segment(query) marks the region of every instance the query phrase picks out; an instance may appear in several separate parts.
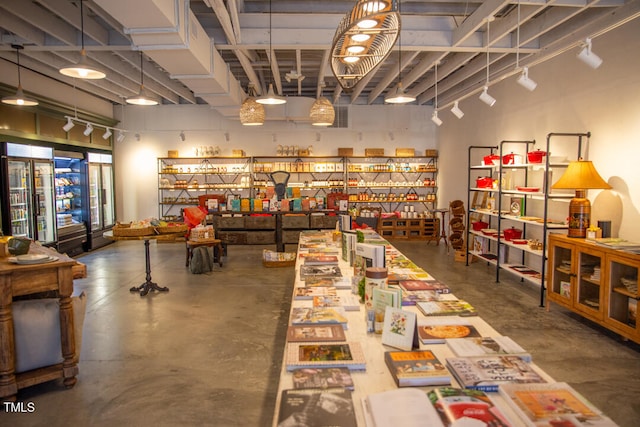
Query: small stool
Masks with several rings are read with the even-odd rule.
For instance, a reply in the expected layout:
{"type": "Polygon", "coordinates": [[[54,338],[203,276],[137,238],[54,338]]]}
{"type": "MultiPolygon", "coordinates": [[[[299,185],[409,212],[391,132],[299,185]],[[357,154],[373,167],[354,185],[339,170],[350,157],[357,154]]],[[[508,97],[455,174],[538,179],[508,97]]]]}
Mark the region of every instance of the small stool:
{"type": "Polygon", "coordinates": [[[447,244],[447,251],[448,249],[447,239],[446,228],[446,221],[445,219],[446,213],[450,210],[446,208],[444,209],[435,209],[434,212],[442,214],[441,215],[441,231],[437,241],[437,245],[439,245],[440,240],[443,239],[445,244],[446,246],[447,244]]]}
{"type": "Polygon", "coordinates": [[[193,254],[193,249],[197,247],[204,246],[213,248],[214,262],[218,263],[221,268],[223,266],[222,257],[224,253],[224,250],[222,242],[220,239],[199,239],[195,240],[186,240],[186,267],[188,267],[193,254]]]}

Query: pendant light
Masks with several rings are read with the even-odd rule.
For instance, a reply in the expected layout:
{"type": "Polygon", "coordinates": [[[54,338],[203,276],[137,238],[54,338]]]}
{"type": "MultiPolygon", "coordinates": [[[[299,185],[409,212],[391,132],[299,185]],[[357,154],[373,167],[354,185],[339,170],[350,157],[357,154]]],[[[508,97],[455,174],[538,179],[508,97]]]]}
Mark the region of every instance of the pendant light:
{"type": "MultiPolygon", "coordinates": [[[[517,79],[517,83],[525,88],[530,91],[534,91],[538,84],[528,76],[528,67],[524,66],[521,76],[517,79]]],[[[519,68],[519,58],[520,36],[520,19],[521,21],[520,12],[520,1],[518,1],[517,10],[517,15],[518,23],[517,27],[516,48],[516,70],[520,69],[519,68]]]]}
{"type": "Polygon", "coordinates": [[[88,79],[101,79],[106,77],[106,73],[101,68],[94,65],[89,65],[87,61],[86,51],[84,45],[84,23],[83,0],[80,0],[81,28],[81,56],[79,61],[75,64],[59,69],[59,72],[64,75],[75,78],[88,79]]]}
{"type": "Polygon", "coordinates": [[[483,86],[483,91],[479,97],[483,102],[490,106],[494,106],[496,99],[491,96],[488,92],[489,80],[489,65],[490,59],[489,55],[490,33],[490,22],[494,19],[492,16],[487,18],[487,44],[486,57],[487,61],[486,68],[486,82],[484,88],[483,86]]]}
{"type": "MultiPolygon", "coordinates": [[[[313,126],[329,126],[333,125],[335,118],[335,111],[333,106],[327,98],[322,96],[322,90],[319,96],[313,104],[310,110],[310,116],[313,126]]],[[[325,86],[324,83],[320,83],[322,88],[325,86]]]]}
{"type": "Polygon", "coordinates": [[[143,82],[144,75],[143,70],[143,54],[144,53],[140,52],[140,90],[138,94],[132,97],[127,98],[126,101],[127,103],[135,105],[147,106],[158,105],[159,102],[155,96],[149,94],[145,88],[143,82]]]}
{"type": "Polygon", "coordinates": [[[255,91],[253,84],[249,84],[248,91],[248,97],[244,101],[240,109],[239,115],[242,125],[249,126],[259,126],[264,124],[265,116],[264,106],[255,100],[255,91]]]}
{"type": "Polygon", "coordinates": [[[2,98],[2,102],[6,104],[12,105],[23,106],[33,106],[38,105],[38,101],[34,99],[26,97],[23,92],[21,83],[20,68],[20,56],[19,52],[24,47],[20,45],[12,45],[12,48],[16,49],[17,60],[18,76],[18,85],[17,90],[15,95],[11,96],[7,96],[2,98]]]}
{"type": "MultiPolygon", "coordinates": [[[[271,82],[268,87],[268,90],[266,96],[263,96],[256,99],[257,103],[268,105],[276,105],[283,104],[287,102],[285,98],[281,96],[275,94],[273,87],[273,82],[271,82]]],[[[273,56],[272,41],[272,2],[273,1],[269,0],[269,61],[270,67],[273,56]]]]}
{"type": "MultiPolygon", "coordinates": [[[[399,29],[398,34],[398,53],[399,57],[398,62],[398,82],[396,87],[394,91],[384,99],[385,103],[401,104],[415,101],[417,99],[415,97],[405,93],[402,84],[402,66],[401,62],[402,58],[401,37],[401,32],[399,29]]],[[[398,5],[398,15],[401,16],[401,3],[399,0],[398,5]]]]}

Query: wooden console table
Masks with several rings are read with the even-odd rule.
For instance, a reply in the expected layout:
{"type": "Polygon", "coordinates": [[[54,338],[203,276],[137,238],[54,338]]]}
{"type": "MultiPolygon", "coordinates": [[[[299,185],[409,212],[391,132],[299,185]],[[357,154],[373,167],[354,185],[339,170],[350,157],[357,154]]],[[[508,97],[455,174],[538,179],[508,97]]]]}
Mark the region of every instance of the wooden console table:
{"type": "Polygon", "coordinates": [[[73,291],[73,274],[72,267],[76,264],[75,260],[59,254],[59,261],[44,264],[20,265],[9,263],[6,259],[0,258],[0,338],[0,395],[0,399],[7,401],[15,401],[18,390],[26,387],[60,378],[64,378],[64,385],[68,388],[73,387],[77,381],[78,367],[74,361],[75,349],[74,322],[71,295],[73,291]],[[14,329],[12,311],[12,304],[14,297],[31,295],[52,290],[57,293],[60,303],[60,333],[63,362],[53,365],[21,373],[15,373],[16,362],[14,329]]]}

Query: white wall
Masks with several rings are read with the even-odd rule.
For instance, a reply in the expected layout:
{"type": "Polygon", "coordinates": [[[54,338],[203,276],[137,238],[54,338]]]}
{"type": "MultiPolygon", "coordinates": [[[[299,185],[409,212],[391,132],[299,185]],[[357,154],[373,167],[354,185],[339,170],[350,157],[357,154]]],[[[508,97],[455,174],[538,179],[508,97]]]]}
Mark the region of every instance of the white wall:
{"type": "Polygon", "coordinates": [[[116,143],[114,151],[117,191],[116,195],[117,221],[127,221],[158,216],[158,194],[157,157],[167,157],[167,150],[177,150],[182,157],[194,156],[194,147],[205,146],[220,146],[222,156],[230,156],[233,149],[242,149],[250,156],[276,156],[276,145],[298,145],[301,149],[313,145],[313,156],[335,156],[339,147],[354,147],[354,155],[364,155],[364,148],[384,148],[387,155],[395,155],[395,148],[414,148],[417,153],[424,153],[425,149],[437,148],[434,126],[430,119],[432,110],[430,106],[402,105],[350,106],[348,129],[326,128],[317,128],[307,123],[269,120],[269,107],[266,107],[267,119],[263,127],[246,127],[241,125],[238,119],[228,120],[207,105],[165,105],[152,107],[116,107],[116,115],[122,115],[119,127],[127,129],[126,138],[122,143],[116,143]],[[185,142],[180,139],[180,132],[185,133],[185,142]]]}
{"type": "MultiPolygon", "coordinates": [[[[593,40],[593,49],[605,62],[597,69],[591,69],[576,58],[577,48],[529,70],[529,76],[539,84],[533,93],[517,85],[515,76],[491,87],[489,93],[498,100],[493,107],[488,107],[474,96],[461,102],[460,107],[466,115],[460,120],[446,110],[439,114],[445,122],[438,130],[438,141],[440,149],[440,196],[443,203],[457,199],[466,200],[467,174],[467,146],[472,145],[497,145],[503,140],[536,140],[536,146],[544,150],[548,133],[573,132],[592,132],[587,155],[601,175],[614,189],[605,191],[590,190],[589,197],[592,202],[592,221],[612,220],[613,235],[640,242],[640,174],[638,170],[640,163],[640,75],[640,26],[632,22],[593,40]]],[[[564,138],[554,138],[558,146],[565,146],[564,138]]],[[[575,147],[568,140],[566,146],[575,147]]]]}

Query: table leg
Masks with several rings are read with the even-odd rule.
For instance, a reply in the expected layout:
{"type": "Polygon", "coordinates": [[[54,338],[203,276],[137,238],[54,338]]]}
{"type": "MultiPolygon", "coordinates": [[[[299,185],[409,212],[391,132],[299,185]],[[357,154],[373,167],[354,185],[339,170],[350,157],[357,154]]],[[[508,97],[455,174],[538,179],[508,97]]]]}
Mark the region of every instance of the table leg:
{"type": "Polygon", "coordinates": [[[146,281],[138,287],[134,287],[130,288],[130,292],[140,292],[140,296],[145,296],[150,291],[169,291],[169,287],[160,287],[156,282],[152,282],[151,273],[150,260],[149,243],[149,239],[144,239],[145,251],[146,273],[146,281]]]}

